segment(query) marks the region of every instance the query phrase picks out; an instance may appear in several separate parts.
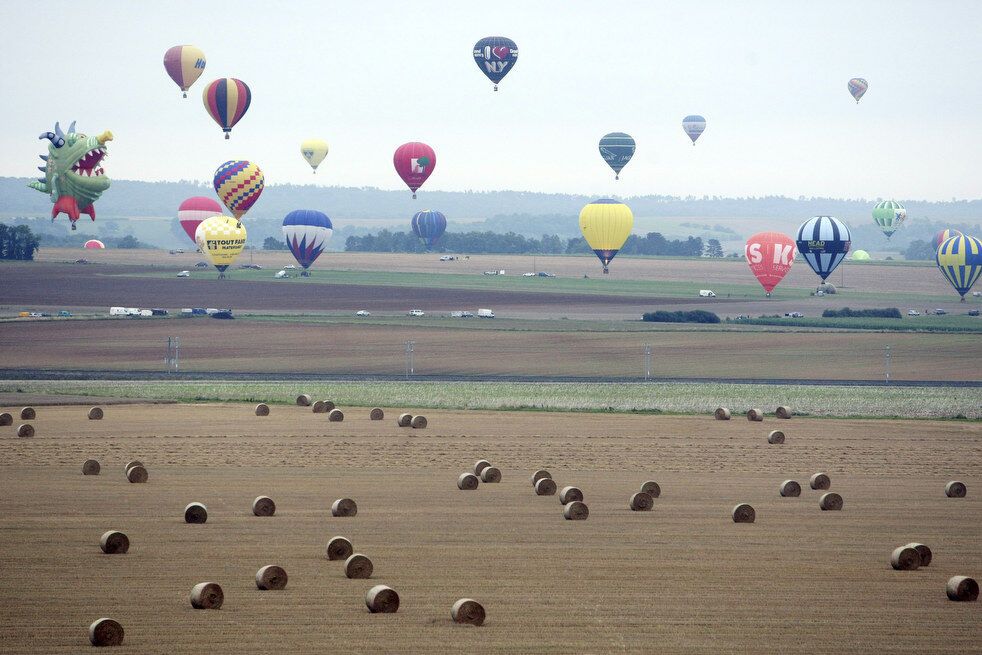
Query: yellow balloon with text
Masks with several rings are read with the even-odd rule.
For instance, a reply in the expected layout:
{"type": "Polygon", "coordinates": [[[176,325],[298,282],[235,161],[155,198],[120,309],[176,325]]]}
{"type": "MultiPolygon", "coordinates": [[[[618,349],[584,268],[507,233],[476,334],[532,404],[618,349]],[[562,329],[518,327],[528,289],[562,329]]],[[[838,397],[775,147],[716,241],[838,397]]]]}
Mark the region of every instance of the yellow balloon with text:
{"type": "Polygon", "coordinates": [[[195,241],[202,253],[206,255],[211,262],[220,273],[219,278],[224,278],[226,269],[234,262],[244,249],[247,237],[247,230],[240,221],[232,217],[217,215],[206,219],[200,223],[195,232],[195,241]]]}

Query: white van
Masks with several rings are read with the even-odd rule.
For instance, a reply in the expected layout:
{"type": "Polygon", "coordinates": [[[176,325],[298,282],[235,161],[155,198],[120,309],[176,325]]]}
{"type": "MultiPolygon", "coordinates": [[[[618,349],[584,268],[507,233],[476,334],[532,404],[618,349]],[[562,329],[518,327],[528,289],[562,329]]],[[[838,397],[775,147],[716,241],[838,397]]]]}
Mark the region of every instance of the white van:
{"type": "Polygon", "coordinates": [[[494,312],[490,309],[478,309],[477,316],[481,318],[489,318],[493,319],[495,316],[494,312]]]}
{"type": "Polygon", "coordinates": [[[711,290],[708,290],[704,289],[699,291],[699,297],[715,298],[716,296],[715,292],[711,290]]]}
{"type": "Polygon", "coordinates": [[[123,316],[127,315],[127,311],[125,307],[110,307],[109,314],[111,316],[123,316]]]}

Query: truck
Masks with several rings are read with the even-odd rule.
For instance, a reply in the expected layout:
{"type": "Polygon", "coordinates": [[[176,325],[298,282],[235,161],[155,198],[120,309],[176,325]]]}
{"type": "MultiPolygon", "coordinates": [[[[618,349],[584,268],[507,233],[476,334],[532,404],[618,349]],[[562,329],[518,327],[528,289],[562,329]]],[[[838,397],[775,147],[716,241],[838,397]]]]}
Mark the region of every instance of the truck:
{"type": "Polygon", "coordinates": [[[713,290],[703,289],[699,291],[699,297],[714,298],[717,296],[713,290]]]}
{"type": "Polygon", "coordinates": [[[481,308],[477,311],[477,316],[481,318],[488,318],[492,319],[496,317],[494,313],[491,309],[481,308]]]}
{"type": "Polygon", "coordinates": [[[126,307],[116,307],[110,307],[109,312],[110,316],[124,316],[128,315],[126,307]]]}

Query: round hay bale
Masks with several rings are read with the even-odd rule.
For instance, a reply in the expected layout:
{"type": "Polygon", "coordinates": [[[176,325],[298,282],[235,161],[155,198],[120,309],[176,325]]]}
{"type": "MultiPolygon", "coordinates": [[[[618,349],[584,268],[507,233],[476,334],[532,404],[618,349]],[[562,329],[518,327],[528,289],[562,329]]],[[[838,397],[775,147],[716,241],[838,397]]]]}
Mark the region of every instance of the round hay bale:
{"type": "Polygon", "coordinates": [[[13,421],[12,415],[8,412],[0,413],[0,426],[8,426],[12,425],[13,421]]]}
{"type": "Polygon", "coordinates": [[[722,407],[718,407],[714,412],[714,416],[715,420],[731,420],[731,412],[728,408],[722,407]]]}
{"type": "Polygon", "coordinates": [[[479,483],[478,477],[471,473],[466,472],[461,474],[460,474],[457,480],[457,487],[461,490],[477,490],[479,483]]]}
{"type": "Polygon", "coordinates": [[[811,476],[809,482],[811,489],[816,490],[826,490],[830,489],[831,482],[829,476],[824,473],[816,473],[811,476]]]}
{"type": "Polygon", "coordinates": [[[490,465],[482,470],[480,476],[481,481],[487,483],[500,483],[502,476],[500,469],[490,465]]]}
{"type": "Polygon", "coordinates": [[[485,610],[481,604],[475,600],[466,598],[461,598],[454,603],[451,609],[451,617],[455,623],[480,626],[484,623],[486,616],[485,610]]]}
{"type": "Polygon", "coordinates": [[[540,479],[546,478],[551,479],[552,477],[550,472],[544,469],[539,469],[532,474],[531,479],[531,483],[533,487],[537,484],[540,479]]]}
{"type": "Polygon", "coordinates": [[[325,413],[328,411],[326,407],[326,403],[322,400],[318,400],[313,403],[312,408],[313,413],[325,413]]]}
{"type": "Polygon", "coordinates": [[[127,480],[131,483],[146,483],[148,479],[148,473],[146,468],[138,464],[127,469],[126,474],[127,480]]]}
{"type": "Polygon", "coordinates": [[[259,496],[254,499],[252,506],[253,514],[258,517],[269,517],[274,515],[276,507],[274,501],[267,496],[259,496]]]}
{"type": "Polygon", "coordinates": [[[554,480],[550,478],[541,478],[536,482],[534,487],[536,495],[543,496],[554,495],[557,490],[557,486],[554,480]]]}
{"type": "Polygon", "coordinates": [[[410,413],[403,413],[398,417],[397,422],[398,427],[410,427],[413,417],[410,413]]]}
{"type": "Polygon", "coordinates": [[[88,459],[83,463],[82,470],[83,475],[99,475],[101,469],[101,465],[97,460],[93,459],[88,459]]]}
{"type": "Polygon", "coordinates": [[[742,503],[735,506],[732,511],[732,518],[735,523],[755,523],[755,510],[750,504],[742,503]]]}
{"type": "Polygon", "coordinates": [[[752,408],[747,411],[746,415],[748,420],[754,422],[759,422],[763,421],[763,415],[760,409],[752,408]]]}
{"type": "Polygon", "coordinates": [[[96,647],[113,647],[122,645],[124,637],[124,630],[120,623],[110,618],[100,618],[93,622],[89,627],[89,639],[91,644],[96,647]]]}
{"type": "Polygon", "coordinates": [[[966,485],[960,481],[949,481],[945,487],[945,496],[952,498],[962,498],[966,497],[967,491],[966,485]]]}
{"type": "Polygon", "coordinates": [[[824,511],[837,511],[842,509],[843,505],[843,499],[838,493],[824,493],[820,499],[820,508],[824,511]]]}
{"type": "Polygon", "coordinates": [[[305,407],[310,406],[312,402],[312,397],[308,394],[299,394],[296,399],[296,405],[305,407]]]}
{"type": "Polygon", "coordinates": [[[645,492],[639,492],[631,495],[629,506],[632,511],[650,511],[653,507],[653,497],[649,494],[645,492]]]}
{"type": "Polygon", "coordinates": [[[340,498],[333,502],[331,510],[334,517],[354,517],[357,513],[357,506],[354,500],[349,498],[340,498]]]}
{"type": "Polygon", "coordinates": [[[259,590],[281,590],[285,588],[288,581],[288,577],[286,572],[282,567],[274,565],[267,565],[260,568],[257,572],[255,577],[256,585],[259,590]]]}
{"type": "Polygon", "coordinates": [[[920,566],[925,567],[929,566],[933,558],[933,554],[930,548],[924,544],[916,543],[909,543],[905,546],[915,549],[920,557],[920,566]]]}
{"type": "Polygon", "coordinates": [[[376,585],[369,590],[366,595],[365,602],[368,609],[371,613],[393,613],[397,612],[399,605],[399,596],[395,590],[385,585],[376,585]]]}
{"type": "Polygon", "coordinates": [[[948,581],[946,585],[946,592],[949,599],[953,601],[969,602],[973,602],[977,600],[979,596],[979,584],[975,579],[965,576],[953,576],[948,581]]]}
{"type": "Polygon", "coordinates": [[[36,420],[36,410],[32,407],[23,407],[20,413],[20,420],[36,420]]]}
{"type": "Polygon", "coordinates": [[[476,462],[472,468],[472,472],[476,475],[480,476],[482,471],[486,468],[490,467],[492,465],[488,460],[482,459],[476,462]]]}
{"type": "Polygon", "coordinates": [[[570,502],[564,506],[563,515],[566,520],[585,520],[588,518],[589,514],[588,506],[583,502],[578,500],[570,502]]]}
{"type": "Polygon", "coordinates": [[[217,610],[222,606],[224,598],[223,590],[219,584],[211,582],[204,582],[198,584],[193,587],[190,593],[190,601],[192,606],[196,609],[210,609],[217,610]]]}
{"type": "Polygon", "coordinates": [[[342,411],[338,409],[331,409],[328,414],[328,418],[329,422],[342,422],[344,419],[344,415],[342,411]]]}
{"type": "Polygon", "coordinates": [[[106,554],[124,554],[128,551],[130,543],[128,537],[122,532],[109,530],[101,535],[100,544],[101,550],[106,554]]]}
{"type": "Polygon", "coordinates": [[[261,417],[265,416],[269,416],[270,412],[269,406],[265,403],[258,403],[255,408],[255,415],[261,417]]]}
{"type": "Polygon", "coordinates": [[[794,480],[784,480],[780,486],[780,497],[799,497],[801,493],[801,485],[794,480]]]}
{"type": "Polygon", "coordinates": [[[371,560],[367,557],[361,554],[355,553],[348,557],[345,562],[345,575],[350,579],[367,579],[371,577],[374,569],[371,560]]]}
{"type": "Polygon", "coordinates": [[[100,407],[96,406],[89,409],[87,414],[88,420],[102,420],[104,417],[104,410],[100,407]]]}
{"type": "Polygon", "coordinates": [[[565,505],[574,501],[583,501],[584,497],[582,491],[578,488],[574,486],[566,486],[559,492],[559,499],[561,504],[565,505]]]}
{"type": "Polygon", "coordinates": [[[907,546],[902,546],[895,549],[891,555],[891,565],[894,570],[916,570],[921,564],[920,556],[915,548],[907,546]]]}
{"type": "Polygon", "coordinates": [[[775,413],[776,417],[780,419],[791,419],[792,415],[792,411],[790,407],[781,405],[777,407],[775,413]]]}
{"type": "Polygon", "coordinates": [[[373,408],[370,412],[370,420],[374,421],[383,420],[384,418],[384,411],[380,408],[373,408]]]}
{"type": "Polygon", "coordinates": [[[661,491],[660,486],[656,481],[650,480],[643,483],[640,490],[641,492],[649,494],[653,498],[659,498],[661,491]]]}
{"type": "Polygon", "coordinates": [[[22,424],[18,427],[17,434],[18,437],[26,438],[35,437],[35,428],[30,424],[22,424]]]}
{"type": "Polygon", "coordinates": [[[769,444],[783,444],[785,441],[785,435],[783,431],[775,430],[769,433],[767,440],[769,444]]]}
{"type": "Polygon", "coordinates": [[[353,554],[353,547],[351,543],[347,538],[340,536],[336,536],[329,541],[326,548],[326,555],[328,560],[336,561],[337,560],[345,560],[353,554]]]}
{"type": "Polygon", "coordinates": [[[204,524],[207,520],[207,509],[205,505],[197,502],[192,502],[185,507],[184,514],[184,519],[186,523],[193,524],[204,524]]]}
{"type": "Polygon", "coordinates": [[[124,468],[124,471],[128,471],[131,467],[136,466],[145,466],[143,462],[138,460],[132,460],[127,462],[124,468]]]}
{"type": "Polygon", "coordinates": [[[415,429],[423,429],[427,427],[428,422],[425,416],[419,415],[413,417],[411,423],[411,427],[415,429]]]}
{"type": "Polygon", "coordinates": [[[336,404],[332,401],[328,400],[325,400],[324,402],[323,400],[325,411],[329,413],[332,410],[336,408],[336,404]]]}

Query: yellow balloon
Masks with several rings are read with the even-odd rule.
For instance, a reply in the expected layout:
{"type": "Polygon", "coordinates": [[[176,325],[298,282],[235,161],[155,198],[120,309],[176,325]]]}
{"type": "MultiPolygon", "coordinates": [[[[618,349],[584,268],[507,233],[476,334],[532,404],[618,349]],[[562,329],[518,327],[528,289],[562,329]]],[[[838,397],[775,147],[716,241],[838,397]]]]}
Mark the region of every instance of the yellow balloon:
{"type": "Polygon", "coordinates": [[[328,153],[328,145],[326,141],[318,139],[307,139],[301,143],[301,154],[314,170],[315,174],[318,166],[325,158],[328,153]]]}
{"type": "Polygon", "coordinates": [[[220,279],[225,277],[224,271],[233,263],[245,247],[247,235],[244,225],[236,219],[228,216],[217,215],[206,219],[200,223],[195,232],[195,240],[202,253],[206,255],[220,273],[220,279]]]}
{"type": "Polygon", "coordinates": [[[633,214],[628,206],[618,201],[610,199],[599,199],[585,206],[581,211],[579,217],[579,225],[585,240],[604,265],[603,273],[608,273],[608,265],[625,242],[633,229],[633,214]]]}

